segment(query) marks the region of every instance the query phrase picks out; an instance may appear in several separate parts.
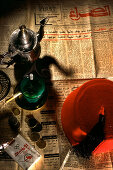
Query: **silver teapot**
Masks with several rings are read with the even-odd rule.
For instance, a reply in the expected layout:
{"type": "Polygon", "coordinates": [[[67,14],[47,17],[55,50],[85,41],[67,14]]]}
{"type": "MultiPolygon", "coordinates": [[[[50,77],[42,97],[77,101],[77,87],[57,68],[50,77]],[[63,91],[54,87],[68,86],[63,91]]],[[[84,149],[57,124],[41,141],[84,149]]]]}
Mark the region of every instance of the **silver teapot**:
{"type": "Polygon", "coordinates": [[[40,28],[38,32],[36,33],[30,29],[28,27],[27,29],[25,25],[22,25],[11,34],[10,39],[8,50],[9,51],[5,53],[1,55],[0,54],[1,60],[1,64],[7,64],[8,66],[14,63],[14,57],[18,55],[30,61],[34,61],[35,59],[39,57],[40,53],[40,41],[42,40],[44,33],[44,27],[45,25],[48,21],[48,16],[40,21],[40,28]],[[8,58],[10,59],[7,59],[8,58]]]}

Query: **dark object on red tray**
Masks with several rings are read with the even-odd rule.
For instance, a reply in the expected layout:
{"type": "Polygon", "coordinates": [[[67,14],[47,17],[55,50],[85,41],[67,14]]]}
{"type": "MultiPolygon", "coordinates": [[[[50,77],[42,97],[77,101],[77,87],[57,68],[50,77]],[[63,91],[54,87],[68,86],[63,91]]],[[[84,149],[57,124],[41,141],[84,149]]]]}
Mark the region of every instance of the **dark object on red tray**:
{"type": "Polygon", "coordinates": [[[79,145],[73,146],[74,152],[77,154],[75,155],[81,156],[87,158],[89,158],[91,156],[92,152],[93,151],[94,151],[97,146],[102,142],[105,136],[104,135],[104,130],[105,120],[105,116],[101,114],[99,114],[99,119],[98,123],[94,126],[90,133],[87,135],[83,141],[81,141],[79,145]]]}

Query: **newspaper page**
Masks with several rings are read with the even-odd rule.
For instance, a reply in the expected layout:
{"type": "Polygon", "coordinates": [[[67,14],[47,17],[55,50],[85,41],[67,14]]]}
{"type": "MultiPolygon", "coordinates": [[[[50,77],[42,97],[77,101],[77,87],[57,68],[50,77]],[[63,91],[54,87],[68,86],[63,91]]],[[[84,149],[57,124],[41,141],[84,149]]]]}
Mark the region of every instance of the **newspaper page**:
{"type": "Polygon", "coordinates": [[[45,27],[45,35],[41,43],[42,51],[40,56],[48,55],[52,56],[60,63],[62,67],[69,69],[71,68],[73,72],[68,78],[62,75],[61,71],[54,67],[52,67],[53,79],[59,79],[76,78],[74,79],[83,78],[88,78],[97,76],[98,78],[105,77],[111,77],[113,72],[112,51],[112,29],[113,25],[112,18],[112,10],[113,12],[112,3],[113,1],[108,0],[106,1],[95,0],[91,1],[72,1],[74,0],[68,1],[42,1],[34,2],[31,6],[31,20],[32,22],[30,26],[36,31],[38,30],[40,20],[45,17],[49,17],[49,21],[45,27]]]}
{"type": "Polygon", "coordinates": [[[0,15],[0,30],[1,34],[0,39],[0,54],[7,52],[11,33],[23,24],[30,28],[34,31],[38,32],[40,24],[40,20],[46,17],[50,18],[45,27],[45,34],[43,39],[41,42],[41,58],[47,55],[52,57],[58,62],[61,67],[57,67],[56,65],[51,65],[52,77],[53,80],[70,79],[93,78],[97,76],[98,78],[105,77],[111,77],[113,72],[112,51],[112,12],[113,10],[112,5],[112,1],[109,0],[105,1],[96,0],[90,1],[81,1],[79,2],[71,0],[71,1],[46,1],[25,1],[23,2],[16,0],[16,7],[14,3],[13,10],[9,4],[9,9],[4,11],[4,13],[0,15]]]}
{"type": "Polygon", "coordinates": [[[71,1],[43,1],[37,1],[26,1],[22,2],[20,1],[16,1],[16,7],[7,10],[5,16],[3,13],[0,17],[0,28],[1,32],[0,43],[1,54],[7,52],[11,33],[23,24],[34,31],[38,32],[40,25],[40,20],[46,17],[50,18],[45,27],[44,37],[41,42],[41,59],[45,56],[50,56],[56,60],[60,66],[59,68],[56,64],[51,66],[52,78],[53,80],[70,79],[83,79],[92,78],[99,77],[97,78],[106,77],[111,77],[113,72],[112,51],[112,1],[109,0],[105,1],[96,0],[90,1],[87,0],[86,2],[82,1],[79,2],[71,0],[71,1]]]}

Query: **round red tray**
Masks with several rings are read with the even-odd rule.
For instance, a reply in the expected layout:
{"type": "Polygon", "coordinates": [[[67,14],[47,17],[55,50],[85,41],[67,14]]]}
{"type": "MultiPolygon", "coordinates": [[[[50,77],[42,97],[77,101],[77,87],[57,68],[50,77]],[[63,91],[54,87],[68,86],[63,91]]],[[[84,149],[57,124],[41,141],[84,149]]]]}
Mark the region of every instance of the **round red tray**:
{"type": "Polygon", "coordinates": [[[104,129],[105,133],[105,137],[106,139],[111,138],[113,137],[113,82],[109,80],[105,79],[95,79],[87,82],[69,94],[66,99],[63,105],[61,113],[61,118],[62,124],[65,134],[70,142],[73,146],[77,144],[77,140],[78,141],[82,140],[82,137],[86,136],[96,124],[97,123],[99,119],[99,114],[103,107],[104,109],[105,121],[105,125],[104,129]]]}

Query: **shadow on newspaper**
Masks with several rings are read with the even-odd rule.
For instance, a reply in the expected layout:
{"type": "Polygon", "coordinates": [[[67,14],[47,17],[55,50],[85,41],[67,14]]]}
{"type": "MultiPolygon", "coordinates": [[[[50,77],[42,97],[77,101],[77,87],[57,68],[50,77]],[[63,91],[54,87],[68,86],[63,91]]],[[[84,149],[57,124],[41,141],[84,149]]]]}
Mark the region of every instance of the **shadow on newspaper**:
{"type": "Polygon", "coordinates": [[[58,63],[59,62],[55,60],[54,57],[46,55],[47,56],[43,56],[43,58],[38,58],[35,62],[31,63],[31,62],[26,60],[20,56],[18,55],[19,56],[15,56],[14,61],[15,63],[14,68],[14,72],[16,80],[19,81],[23,78],[23,76],[29,72],[30,70],[32,71],[34,69],[34,71],[38,72],[38,74],[44,78],[46,82],[51,81],[51,77],[52,77],[50,69],[50,66],[53,65],[58,68],[59,71],[65,75],[63,76],[71,76],[73,73],[71,68],[69,69],[66,68],[62,66],[58,63]],[[34,67],[33,69],[33,65],[35,65],[35,69],[34,67]]]}

